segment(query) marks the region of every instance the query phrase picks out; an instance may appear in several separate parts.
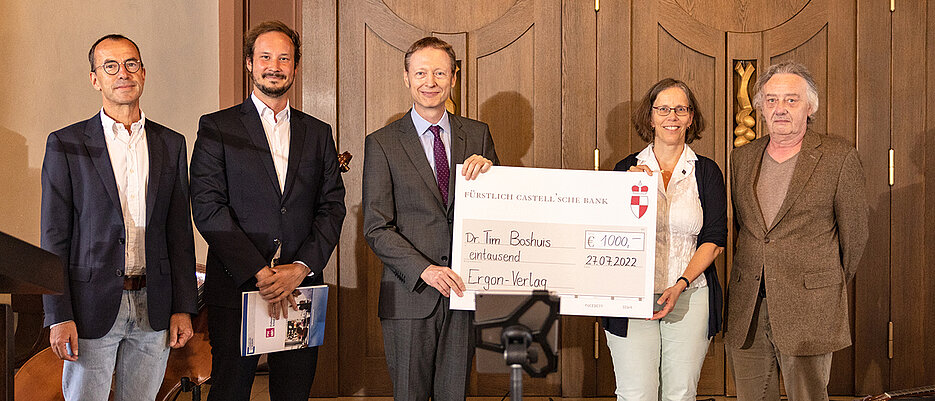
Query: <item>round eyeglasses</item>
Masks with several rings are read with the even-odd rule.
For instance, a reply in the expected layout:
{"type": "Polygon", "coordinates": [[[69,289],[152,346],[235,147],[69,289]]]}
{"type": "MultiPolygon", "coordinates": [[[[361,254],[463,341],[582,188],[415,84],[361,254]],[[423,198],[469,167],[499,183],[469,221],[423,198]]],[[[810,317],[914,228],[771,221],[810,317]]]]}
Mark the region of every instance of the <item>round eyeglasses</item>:
{"type": "Polygon", "coordinates": [[[689,115],[692,110],[691,106],[677,106],[673,107],[665,106],[652,106],[658,116],[668,116],[673,110],[677,116],[685,116],[689,115]]]}
{"type": "Polygon", "coordinates": [[[104,72],[110,75],[116,75],[119,71],[121,64],[127,73],[136,73],[142,68],[143,64],[141,61],[132,59],[126,61],[122,63],[115,61],[108,61],[101,65],[91,70],[94,71],[99,68],[103,68],[104,72]]]}

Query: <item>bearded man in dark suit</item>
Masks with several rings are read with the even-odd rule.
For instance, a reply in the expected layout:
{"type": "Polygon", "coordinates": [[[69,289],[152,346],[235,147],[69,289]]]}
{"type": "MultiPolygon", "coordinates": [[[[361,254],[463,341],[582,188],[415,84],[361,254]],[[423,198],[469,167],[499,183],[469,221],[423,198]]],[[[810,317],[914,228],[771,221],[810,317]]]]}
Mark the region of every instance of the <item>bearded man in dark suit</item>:
{"type": "MultiPolygon", "coordinates": [[[[344,203],[345,189],[339,172],[335,145],[329,125],[289,106],[287,93],[293,83],[301,55],[299,35],[282,22],[262,22],[245,35],[245,64],[254,85],[253,94],[239,105],[201,117],[191,164],[193,217],[197,227],[209,245],[206,267],[205,294],[212,351],[212,386],[208,400],[249,400],[259,356],[240,357],[241,293],[256,290],[268,304],[271,318],[285,317],[286,308],[297,308],[291,293],[298,287],[323,283],[322,271],[335,248],[346,211],[344,203]]],[[[269,353],[269,392],[272,400],[307,400],[313,380],[317,359],[317,347],[269,353]]]]}

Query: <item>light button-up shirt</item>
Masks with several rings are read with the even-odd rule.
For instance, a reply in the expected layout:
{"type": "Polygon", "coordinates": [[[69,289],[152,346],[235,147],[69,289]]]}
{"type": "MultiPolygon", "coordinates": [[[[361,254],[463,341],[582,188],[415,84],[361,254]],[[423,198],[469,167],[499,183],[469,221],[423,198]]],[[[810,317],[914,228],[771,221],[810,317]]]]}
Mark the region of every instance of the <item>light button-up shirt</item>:
{"type": "Polygon", "coordinates": [[[143,275],[146,271],[145,249],[146,211],[146,202],[149,174],[149,155],[145,127],[145,115],[142,111],[140,120],[132,123],[129,132],[125,126],[108,116],[102,108],[100,114],[107,147],[119,195],[126,237],[125,244],[125,275],[143,275]]]}
{"type": "Polygon", "coordinates": [[[448,159],[443,162],[450,164],[451,152],[450,142],[451,144],[451,128],[447,111],[436,124],[432,124],[420,116],[413,107],[411,114],[411,118],[417,132],[425,154],[433,173],[437,171],[435,167],[436,163],[434,155],[434,135],[429,129],[430,126],[435,125],[441,126],[440,137],[445,149],[448,159]]]}
{"type": "Polygon", "coordinates": [[[291,117],[290,106],[288,102],[283,110],[277,113],[256,97],[255,93],[250,95],[259,113],[270,149],[274,165],[277,175],[280,193],[284,193],[284,189],[288,165],[291,135],[290,119],[291,117]]]}

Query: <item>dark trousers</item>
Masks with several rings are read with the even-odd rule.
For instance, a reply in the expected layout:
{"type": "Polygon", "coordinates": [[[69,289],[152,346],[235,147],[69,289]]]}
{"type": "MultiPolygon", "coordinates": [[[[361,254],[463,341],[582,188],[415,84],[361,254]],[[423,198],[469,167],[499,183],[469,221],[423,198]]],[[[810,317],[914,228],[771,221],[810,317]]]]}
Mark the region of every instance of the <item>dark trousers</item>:
{"type": "MultiPolygon", "coordinates": [[[[249,401],[259,356],[240,357],[240,340],[241,310],[208,306],[208,319],[210,343],[212,347],[212,383],[208,396],[208,401],[249,401]]],[[[308,399],[316,368],[318,347],[299,350],[291,350],[268,354],[269,376],[269,394],[271,400],[282,401],[304,401],[308,399]]]]}
{"type": "Polygon", "coordinates": [[[394,401],[427,401],[431,395],[433,401],[464,401],[474,351],[473,330],[473,311],[449,310],[449,298],[442,297],[432,314],[424,319],[381,319],[386,358],[393,385],[394,401]]]}

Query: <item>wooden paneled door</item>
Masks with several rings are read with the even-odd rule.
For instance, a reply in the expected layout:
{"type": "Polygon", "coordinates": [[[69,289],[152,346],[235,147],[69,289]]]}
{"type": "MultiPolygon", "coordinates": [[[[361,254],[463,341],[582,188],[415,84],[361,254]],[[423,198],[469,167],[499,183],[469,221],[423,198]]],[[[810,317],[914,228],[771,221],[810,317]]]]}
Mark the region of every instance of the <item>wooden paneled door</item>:
{"type": "MultiPolygon", "coordinates": [[[[327,12],[328,6],[336,7],[338,26],[337,127],[340,147],[362,156],[365,136],[403,115],[412,106],[409,93],[403,82],[403,57],[410,44],[422,37],[432,35],[440,37],[452,44],[458,57],[458,85],[453,95],[458,114],[488,122],[502,163],[514,166],[561,167],[560,94],[560,4],[549,0],[487,1],[441,1],[427,2],[362,0],[342,2],[311,2],[327,12]]],[[[375,396],[391,395],[392,388],[386,369],[380,322],[376,315],[382,264],[369,248],[362,235],[361,172],[359,165],[345,176],[348,214],[341,237],[339,291],[339,313],[340,395],[375,396]]],[[[475,374],[471,378],[470,395],[504,395],[510,386],[506,374],[475,374]]],[[[543,379],[528,379],[524,382],[527,394],[560,395],[560,372],[543,379]]]]}
{"type": "MultiPolygon", "coordinates": [[[[935,155],[935,2],[868,0],[605,0],[600,2],[576,0],[438,0],[430,2],[398,0],[220,0],[221,106],[239,103],[248,90],[240,46],[243,31],[261,20],[275,17],[299,28],[304,40],[302,61],[293,104],[333,125],[339,152],[347,150],[356,156],[346,179],[348,214],[336,256],[325,271],[325,281],[332,286],[327,333],[312,394],[319,396],[383,396],[391,394],[377,309],[381,264],[362,238],[361,181],[364,136],[406,113],[411,102],[403,81],[403,53],[414,40],[431,34],[452,43],[459,58],[458,86],[453,93],[456,113],[488,123],[504,165],[609,170],[621,158],[646,146],[631,129],[630,111],[653,83],[666,76],[683,80],[692,87],[709,124],[692,149],[715,160],[725,172],[734,143],[735,116],[742,81],[735,69],[738,62],[755,67],[750,87],[759,71],[778,61],[794,59],[810,67],[819,86],[820,105],[813,128],[848,140],[857,146],[867,179],[871,209],[871,235],[860,270],[850,288],[854,345],[835,354],[830,390],[833,395],[868,394],[931,383],[935,374],[935,341],[931,341],[931,316],[935,315],[935,252],[929,244],[935,243],[935,174],[928,173],[935,155]]],[[[593,317],[562,317],[560,371],[544,379],[525,380],[526,394],[571,397],[612,396],[614,388],[613,371],[603,334],[593,317]]],[[[698,393],[706,395],[734,394],[721,335],[714,338],[704,365],[698,393]]],[[[504,395],[508,386],[506,375],[472,373],[470,395],[504,395]]],[[[728,281],[731,247],[717,262],[722,285],[728,281]]],[[[766,133],[761,120],[752,128],[758,136],[766,133]]]]}
{"type": "MultiPolygon", "coordinates": [[[[888,275],[890,285],[888,290],[879,292],[890,302],[882,302],[882,308],[888,309],[892,339],[889,364],[889,389],[902,389],[935,384],[935,338],[932,334],[935,325],[935,255],[935,175],[932,171],[935,166],[935,1],[896,0],[890,5],[861,0],[858,15],[869,15],[858,40],[864,38],[871,56],[862,59],[861,66],[865,67],[858,79],[874,80],[872,86],[860,85],[863,92],[859,99],[861,110],[881,119],[877,128],[888,136],[892,157],[891,181],[887,195],[876,199],[879,208],[889,206],[889,237],[885,232],[880,236],[889,242],[879,245],[890,249],[889,269],[879,269],[875,276],[888,275]]],[[[887,226],[873,219],[871,226],[871,235],[879,235],[887,226]]],[[[871,366],[876,369],[886,369],[887,363],[871,366]]],[[[886,148],[882,147],[873,152],[879,157],[886,148]]]]}

